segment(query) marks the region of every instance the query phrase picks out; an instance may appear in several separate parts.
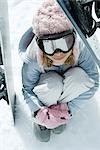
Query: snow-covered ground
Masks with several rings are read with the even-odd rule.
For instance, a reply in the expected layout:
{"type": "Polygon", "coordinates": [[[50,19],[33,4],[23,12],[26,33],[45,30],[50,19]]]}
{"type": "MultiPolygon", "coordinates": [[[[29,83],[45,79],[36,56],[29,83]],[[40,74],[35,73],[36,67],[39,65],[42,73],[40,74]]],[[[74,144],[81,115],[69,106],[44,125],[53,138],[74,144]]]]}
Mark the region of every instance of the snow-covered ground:
{"type": "MultiPolygon", "coordinates": [[[[10,110],[10,106],[7,105],[5,101],[0,101],[0,150],[52,150],[59,150],[63,148],[63,150],[99,150],[100,148],[100,115],[100,99],[99,101],[100,93],[100,88],[93,99],[87,106],[83,108],[81,112],[75,116],[67,126],[66,131],[60,135],[56,135],[52,133],[50,141],[47,143],[42,143],[36,140],[32,128],[31,119],[31,115],[28,107],[23,100],[23,98],[21,94],[21,71],[20,71],[22,63],[18,55],[18,43],[22,35],[31,25],[33,14],[39,5],[41,1],[42,0],[9,0],[9,8],[10,30],[11,43],[12,55],[12,61],[13,69],[14,81],[14,85],[17,97],[16,112],[16,116],[15,125],[13,124],[13,120],[11,111],[10,110]]],[[[96,33],[97,38],[99,39],[100,30],[99,32],[99,29],[96,33]]],[[[100,53],[96,42],[95,46],[97,47],[96,50],[100,53]]]]}

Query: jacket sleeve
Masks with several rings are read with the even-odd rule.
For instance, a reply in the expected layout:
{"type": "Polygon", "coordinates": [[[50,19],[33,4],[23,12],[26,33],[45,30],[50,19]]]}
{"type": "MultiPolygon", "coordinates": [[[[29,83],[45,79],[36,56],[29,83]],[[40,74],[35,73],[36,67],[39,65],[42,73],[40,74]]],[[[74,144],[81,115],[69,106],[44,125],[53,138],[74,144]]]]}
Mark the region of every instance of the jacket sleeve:
{"type": "Polygon", "coordinates": [[[98,69],[92,57],[92,56],[89,51],[85,46],[84,44],[83,46],[81,42],[80,48],[81,50],[78,61],[78,66],[82,68],[89,76],[89,77],[93,79],[95,83],[94,86],[95,87],[93,87],[88,91],[82,94],[68,103],[68,105],[71,111],[72,115],[73,115],[77,112],[85,105],[88,103],[89,103],[89,102],[94,95],[98,88],[99,84],[99,76],[98,69]]]}
{"type": "Polygon", "coordinates": [[[43,105],[36,95],[34,94],[32,90],[36,84],[39,78],[39,76],[40,72],[38,71],[37,70],[38,66],[36,62],[32,61],[34,60],[30,58],[28,54],[27,56],[27,52],[28,46],[29,48],[31,44],[34,37],[34,33],[32,31],[32,27],[28,29],[23,35],[19,43],[19,54],[23,62],[22,73],[22,83],[23,87],[22,90],[24,97],[24,98],[26,101],[26,102],[31,110],[32,112],[36,111],[43,106],[43,105]]]}
{"type": "Polygon", "coordinates": [[[40,109],[42,105],[43,106],[44,106],[40,100],[38,98],[33,91],[33,88],[37,85],[40,75],[40,73],[37,69],[36,63],[27,63],[29,64],[24,63],[22,69],[22,81],[23,87],[22,91],[24,96],[24,98],[30,109],[30,110],[34,112],[40,109]]]}

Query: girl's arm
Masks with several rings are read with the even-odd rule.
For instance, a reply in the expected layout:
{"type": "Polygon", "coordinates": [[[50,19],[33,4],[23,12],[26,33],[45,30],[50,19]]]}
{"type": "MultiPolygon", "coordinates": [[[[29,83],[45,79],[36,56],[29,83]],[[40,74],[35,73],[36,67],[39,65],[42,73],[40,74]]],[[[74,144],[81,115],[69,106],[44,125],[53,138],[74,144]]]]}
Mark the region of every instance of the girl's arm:
{"type": "Polygon", "coordinates": [[[38,110],[43,106],[44,106],[40,100],[38,98],[33,91],[33,89],[37,84],[40,77],[40,72],[38,70],[38,66],[36,62],[32,62],[34,63],[27,63],[29,64],[24,63],[22,69],[22,81],[23,87],[22,91],[23,91],[24,98],[30,109],[30,110],[34,112],[38,110]]]}
{"type": "Polygon", "coordinates": [[[32,27],[30,27],[24,34],[21,39],[19,43],[19,53],[24,63],[23,62],[22,73],[22,81],[23,87],[22,91],[23,91],[24,98],[26,101],[26,102],[31,110],[32,112],[36,111],[42,107],[40,106],[44,106],[43,105],[41,102],[33,92],[32,90],[36,84],[39,78],[39,73],[40,75],[39,71],[37,71],[38,66],[36,62],[32,59],[29,57],[28,56],[26,52],[28,48],[28,47],[32,41],[34,37],[34,33],[32,31],[32,27]]]}

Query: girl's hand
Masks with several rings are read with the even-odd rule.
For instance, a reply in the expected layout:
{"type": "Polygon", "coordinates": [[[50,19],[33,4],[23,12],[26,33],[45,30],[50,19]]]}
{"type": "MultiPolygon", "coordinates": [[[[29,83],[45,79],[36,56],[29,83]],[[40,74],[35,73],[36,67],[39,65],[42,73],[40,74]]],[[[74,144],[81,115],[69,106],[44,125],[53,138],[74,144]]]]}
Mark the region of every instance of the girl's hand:
{"type": "Polygon", "coordinates": [[[36,120],[35,118],[36,123],[51,129],[55,128],[63,124],[66,124],[70,118],[70,115],[68,111],[69,110],[67,104],[65,103],[61,103],[63,104],[53,105],[49,107],[44,107],[40,109],[37,113],[36,118],[35,116],[36,120]]]}

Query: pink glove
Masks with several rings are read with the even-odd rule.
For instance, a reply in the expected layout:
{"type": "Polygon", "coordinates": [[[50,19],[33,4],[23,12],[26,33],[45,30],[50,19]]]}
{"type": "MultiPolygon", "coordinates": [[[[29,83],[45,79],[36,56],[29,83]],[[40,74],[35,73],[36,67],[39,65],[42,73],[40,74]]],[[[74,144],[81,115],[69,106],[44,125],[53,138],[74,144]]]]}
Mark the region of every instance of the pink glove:
{"type": "Polygon", "coordinates": [[[39,110],[36,116],[36,123],[37,123],[50,129],[55,128],[61,125],[66,124],[69,119],[71,118],[70,116],[68,107],[66,103],[62,103],[62,104],[53,105],[48,108],[49,107],[44,107],[43,109],[39,110]]]}

